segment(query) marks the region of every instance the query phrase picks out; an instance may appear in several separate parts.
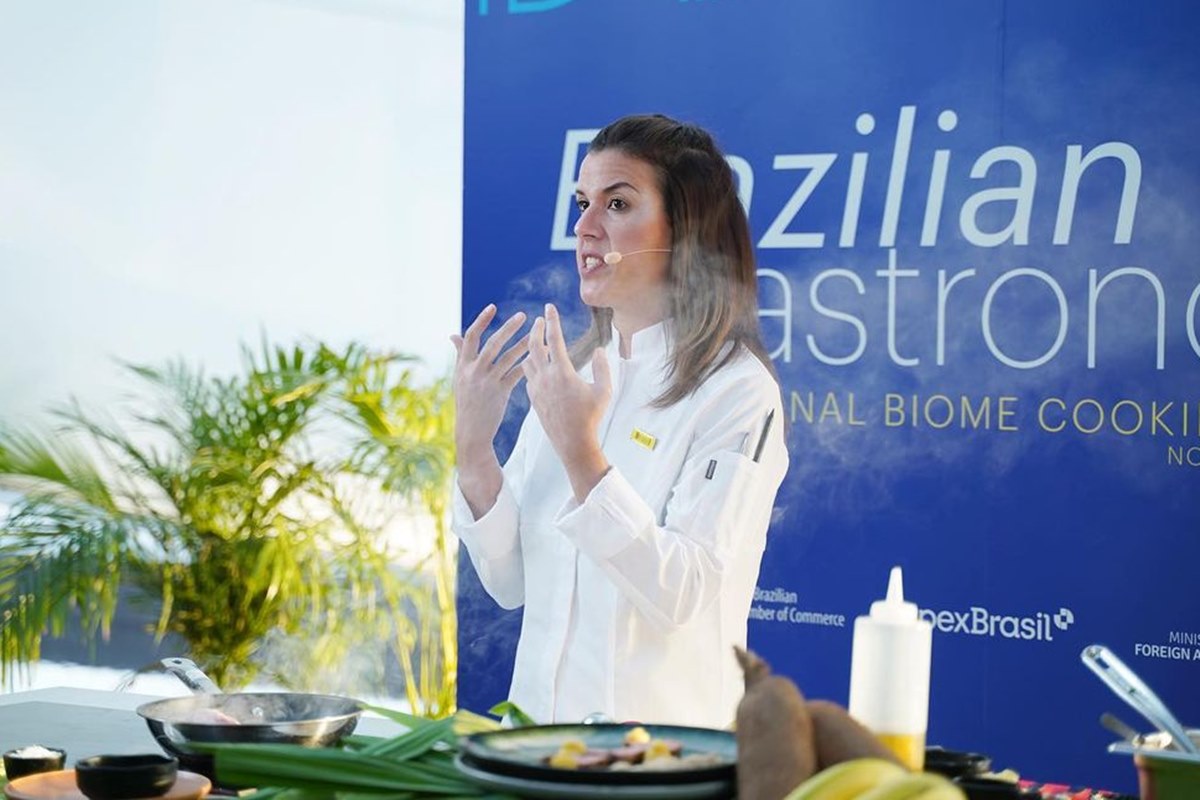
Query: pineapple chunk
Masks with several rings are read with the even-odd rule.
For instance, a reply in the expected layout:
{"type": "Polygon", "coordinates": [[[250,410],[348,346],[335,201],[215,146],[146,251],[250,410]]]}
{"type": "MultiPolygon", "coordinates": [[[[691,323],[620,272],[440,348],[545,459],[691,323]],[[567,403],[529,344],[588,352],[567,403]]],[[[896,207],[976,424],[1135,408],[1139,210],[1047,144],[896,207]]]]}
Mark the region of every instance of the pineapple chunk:
{"type": "Polygon", "coordinates": [[[628,745],[645,744],[651,742],[651,737],[644,727],[638,726],[628,731],[624,737],[624,743],[628,745]]]}
{"type": "Polygon", "coordinates": [[[581,739],[567,739],[560,744],[559,752],[566,754],[573,754],[577,755],[582,754],[587,751],[587,746],[581,739]]]}
{"type": "Polygon", "coordinates": [[[662,740],[655,739],[650,741],[645,753],[644,761],[650,761],[663,758],[673,758],[669,744],[662,740]]]}

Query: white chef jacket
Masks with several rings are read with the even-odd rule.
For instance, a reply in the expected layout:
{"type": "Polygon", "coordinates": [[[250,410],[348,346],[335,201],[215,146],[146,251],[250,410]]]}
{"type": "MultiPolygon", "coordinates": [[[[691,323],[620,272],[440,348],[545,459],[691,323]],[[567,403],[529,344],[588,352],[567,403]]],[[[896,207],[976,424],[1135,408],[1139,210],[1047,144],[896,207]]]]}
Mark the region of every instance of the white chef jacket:
{"type": "MultiPolygon", "coordinates": [[[[774,501],[788,466],[780,391],[770,372],[749,351],[742,351],[686,398],[662,410],[649,404],[667,388],[668,322],[634,333],[629,358],[620,358],[616,335],[606,349],[613,376],[613,395],[599,426],[600,443],[611,468],[581,504],[575,501],[568,476],[534,412],[527,415],[503,474],[503,485],[494,506],[476,521],[456,482],[452,522],[486,590],[504,608],[525,608],[509,698],[539,722],[575,722],[598,710],[616,719],[717,727],[729,726],[744,687],[731,647],[746,644],[747,621],[774,501]],[[771,410],[775,412],[758,462],[751,460],[771,410]]],[[[589,365],[580,373],[591,381],[589,365]]]]}

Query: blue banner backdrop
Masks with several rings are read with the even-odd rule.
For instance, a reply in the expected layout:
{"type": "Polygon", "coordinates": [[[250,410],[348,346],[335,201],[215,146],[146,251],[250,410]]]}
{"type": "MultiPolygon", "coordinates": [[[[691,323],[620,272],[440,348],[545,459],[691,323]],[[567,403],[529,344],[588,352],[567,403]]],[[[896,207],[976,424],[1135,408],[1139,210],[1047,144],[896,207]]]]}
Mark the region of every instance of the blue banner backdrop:
{"type": "MultiPolygon", "coordinates": [[[[471,0],[467,6],[463,317],[495,300],[504,315],[552,300],[565,305],[578,332],[584,319],[575,291],[570,193],[582,151],[594,129],[626,113],[660,111],[713,129],[733,160],[758,246],[763,327],[787,396],[792,468],[781,493],[751,620],[751,644],[809,695],[847,702],[852,621],[883,593],[890,565],[903,565],[909,595],[935,625],[929,743],[990,753],[996,764],[1042,780],[1132,790],[1134,767],[1104,751],[1112,737],[1096,723],[1103,710],[1133,715],[1079,662],[1086,644],[1104,642],[1135,668],[1184,719],[1200,726],[1200,597],[1195,588],[1200,552],[1200,266],[1200,149],[1196,148],[1200,62],[1194,41],[1200,10],[1191,2],[960,2],[956,0],[471,0]]],[[[502,614],[482,592],[464,556],[459,581],[461,705],[483,710],[506,695],[520,614],[502,614]]],[[[509,448],[526,405],[519,394],[501,439],[509,448]]]]}

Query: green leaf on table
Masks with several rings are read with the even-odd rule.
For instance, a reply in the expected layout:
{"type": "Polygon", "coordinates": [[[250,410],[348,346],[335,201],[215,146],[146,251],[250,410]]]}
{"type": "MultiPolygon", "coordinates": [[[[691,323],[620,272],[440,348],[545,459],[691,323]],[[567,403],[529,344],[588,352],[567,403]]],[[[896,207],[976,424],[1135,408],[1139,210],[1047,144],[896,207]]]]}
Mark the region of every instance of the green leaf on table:
{"type": "Polygon", "coordinates": [[[512,721],[515,727],[525,727],[539,724],[516,704],[507,700],[494,705],[489,711],[489,713],[502,718],[506,716],[512,721]]]}
{"type": "Polygon", "coordinates": [[[496,719],[475,713],[465,709],[459,709],[455,714],[453,728],[455,733],[460,736],[465,736],[477,733],[496,731],[501,728],[500,722],[496,719]]]}
{"type": "Polygon", "coordinates": [[[222,783],[347,792],[415,793],[424,796],[477,796],[482,792],[449,765],[411,760],[405,761],[330,748],[307,748],[291,745],[220,745],[211,749],[216,753],[216,774],[222,783]]]}

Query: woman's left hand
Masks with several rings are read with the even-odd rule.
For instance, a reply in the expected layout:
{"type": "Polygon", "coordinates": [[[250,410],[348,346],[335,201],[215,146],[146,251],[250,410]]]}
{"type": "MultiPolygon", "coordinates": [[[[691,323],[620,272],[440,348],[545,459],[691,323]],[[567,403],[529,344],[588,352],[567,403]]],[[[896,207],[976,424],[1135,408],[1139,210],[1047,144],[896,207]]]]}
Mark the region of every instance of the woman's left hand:
{"type": "Polygon", "coordinates": [[[603,349],[597,349],[593,356],[593,383],[588,383],[574,370],[565,342],[557,309],[551,304],[546,304],[544,317],[535,320],[529,333],[529,354],[522,365],[530,402],[545,432],[567,471],[577,501],[582,502],[607,471],[608,465],[600,447],[598,430],[601,419],[611,398],[612,388],[609,366],[603,349]]]}

